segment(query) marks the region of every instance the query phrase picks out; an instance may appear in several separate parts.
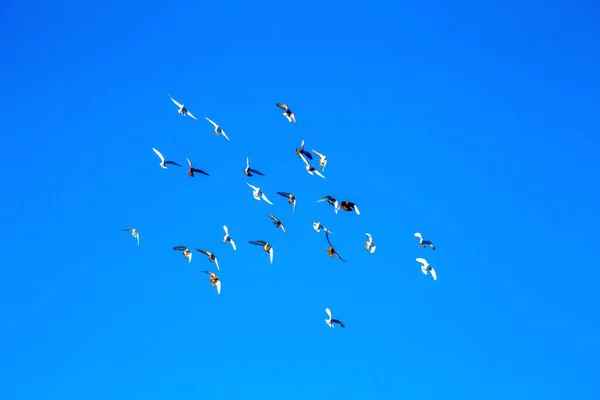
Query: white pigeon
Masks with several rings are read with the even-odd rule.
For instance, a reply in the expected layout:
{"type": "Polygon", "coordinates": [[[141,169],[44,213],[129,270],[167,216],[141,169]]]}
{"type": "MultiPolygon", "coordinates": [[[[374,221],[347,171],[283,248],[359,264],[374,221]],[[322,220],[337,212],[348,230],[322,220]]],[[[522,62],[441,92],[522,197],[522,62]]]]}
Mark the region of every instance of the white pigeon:
{"type": "Polygon", "coordinates": [[[235,243],[231,237],[230,237],[227,226],[225,225],[224,224],[223,228],[225,232],[225,236],[222,239],[223,243],[229,242],[231,245],[234,251],[236,250],[236,246],[235,243]]]}
{"type": "Polygon", "coordinates": [[[250,184],[246,182],[248,186],[250,186],[253,190],[253,197],[260,202],[261,198],[266,202],[271,205],[273,205],[273,204],[259,188],[250,184]]]}
{"type": "Polygon", "coordinates": [[[309,221],[312,224],[313,228],[316,232],[320,232],[321,230],[321,228],[326,232],[334,234],[319,222],[309,221]]]}
{"type": "Polygon", "coordinates": [[[184,105],[178,102],[174,99],[173,99],[171,95],[169,93],[169,96],[173,102],[179,109],[179,111],[178,109],[179,114],[186,116],[185,115],[189,116],[194,119],[196,120],[198,119],[194,116],[192,114],[184,105]]]}
{"type": "Polygon", "coordinates": [[[223,129],[221,129],[220,125],[219,125],[207,117],[205,117],[207,121],[208,121],[213,125],[214,129],[214,133],[217,135],[222,134],[229,142],[230,140],[223,129]]]}
{"type": "Polygon", "coordinates": [[[304,156],[303,154],[299,154],[300,158],[304,161],[306,168],[307,172],[311,175],[313,175],[315,174],[323,178],[325,178],[318,170],[311,166],[311,165],[308,161],[304,156]]]}
{"type": "Polygon", "coordinates": [[[370,254],[372,254],[374,253],[376,249],[376,245],[373,244],[373,240],[371,235],[368,233],[366,233],[367,239],[365,246],[366,250],[370,252],[370,254]]]}
{"type": "Polygon", "coordinates": [[[319,164],[322,169],[323,173],[328,160],[327,159],[326,155],[324,155],[315,150],[311,150],[313,153],[319,157],[319,164]]]}
{"type": "Polygon", "coordinates": [[[327,314],[329,318],[325,319],[326,324],[331,328],[334,328],[334,324],[338,324],[341,328],[345,328],[345,326],[340,320],[334,319],[333,320],[331,312],[329,308],[326,308],[325,311],[327,314]]]}
{"type": "Polygon", "coordinates": [[[163,169],[167,169],[167,165],[169,164],[179,166],[181,167],[181,165],[173,161],[169,161],[165,160],[165,159],[161,152],[154,148],[152,148],[155,153],[157,154],[161,161],[159,164],[163,169]]]}
{"type": "Polygon", "coordinates": [[[423,273],[423,274],[427,275],[427,271],[430,271],[432,276],[434,280],[437,280],[437,277],[436,272],[424,258],[416,258],[416,261],[422,264],[421,269],[423,273]]]}
{"type": "Polygon", "coordinates": [[[137,243],[139,247],[140,242],[140,238],[139,233],[135,228],[125,228],[124,231],[130,231],[133,237],[134,237],[137,239],[137,243]]]}

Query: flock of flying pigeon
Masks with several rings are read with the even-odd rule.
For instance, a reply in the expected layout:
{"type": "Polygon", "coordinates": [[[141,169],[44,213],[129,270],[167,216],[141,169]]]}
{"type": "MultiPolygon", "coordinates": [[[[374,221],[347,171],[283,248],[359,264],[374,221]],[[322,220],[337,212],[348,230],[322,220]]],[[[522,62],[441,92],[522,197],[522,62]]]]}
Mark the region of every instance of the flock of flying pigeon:
{"type": "MultiPolygon", "coordinates": [[[[315,150],[311,150],[319,159],[320,171],[311,165],[309,160],[313,159],[312,154],[304,149],[305,143],[303,139],[300,148],[296,148],[296,155],[304,162],[307,173],[325,178],[323,173],[328,161],[325,155],[315,150]]],[[[332,206],[336,214],[341,210],[348,212],[354,212],[360,216],[360,211],[355,203],[346,200],[340,201],[328,194],[316,202],[326,202],[332,206]]],[[[346,262],[335,249],[329,238],[331,231],[319,222],[310,221],[316,233],[323,230],[329,246],[327,252],[331,258],[337,257],[342,261],[346,262]]],[[[269,254],[270,263],[273,263],[274,250],[269,242],[262,240],[250,240],[249,244],[260,246],[264,252],[269,254]]],[[[430,272],[433,279],[437,280],[436,272],[425,258],[420,257],[415,259],[421,266],[422,273],[426,275],[430,272]]],[[[247,182],[245,183],[251,188],[254,199],[273,205],[260,188],[247,182]]],[[[166,170],[171,165],[182,167],[176,161],[167,160],[159,150],[151,148],[160,159],[159,166],[166,170]]],[[[216,288],[218,295],[221,291],[221,281],[215,272],[205,270],[201,272],[210,276],[210,284],[216,288]]],[[[284,110],[283,115],[290,122],[296,125],[296,117],[289,107],[283,103],[276,103],[277,107],[284,110]]],[[[339,320],[333,318],[330,309],[326,307],[325,311],[328,317],[324,322],[333,329],[336,324],[342,328],[346,326],[339,320]]],[[[178,113],[183,116],[188,116],[196,120],[198,119],[182,104],[169,95],[172,101],[178,108],[178,113]]],[[[229,141],[230,139],[220,125],[207,117],[204,118],[213,126],[215,135],[221,135],[229,141]]],[[[229,243],[234,251],[238,248],[229,233],[228,227],[224,224],[223,229],[225,233],[222,239],[222,243],[229,243]]],[[[376,249],[371,233],[366,233],[365,250],[372,255],[376,249]]],[[[217,270],[220,271],[218,260],[214,253],[204,249],[194,249],[207,256],[210,262],[215,264],[217,270]]],[[[255,175],[265,176],[258,170],[250,167],[249,155],[246,159],[246,167],[243,172],[248,177],[255,175]]],[[[435,246],[431,241],[423,239],[421,233],[417,232],[413,235],[419,239],[419,246],[423,248],[429,247],[435,251],[435,246]]],[[[173,250],[181,252],[191,264],[193,251],[184,246],[174,246],[173,250]]],[[[277,192],[277,194],[288,199],[288,203],[292,206],[292,213],[295,213],[296,199],[292,193],[284,192],[277,192]]],[[[186,158],[189,167],[188,176],[194,177],[196,173],[209,176],[205,171],[194,167],[190,159],[186,158]]],[[[275,215],[267,214],[272,220],[275,226],[286,232],[284,224],[275,215]]],[[[122,231],[129,231],[137,241],[138,247],[140,243],[140,233],[134,228],[126,228],[122,231]]]]}

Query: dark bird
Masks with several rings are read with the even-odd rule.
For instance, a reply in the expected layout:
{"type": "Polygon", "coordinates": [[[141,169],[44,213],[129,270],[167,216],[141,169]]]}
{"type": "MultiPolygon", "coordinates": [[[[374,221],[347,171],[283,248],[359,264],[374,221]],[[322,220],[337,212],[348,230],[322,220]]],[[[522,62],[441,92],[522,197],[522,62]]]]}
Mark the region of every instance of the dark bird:
{"type": "Polygon", "coordinates": [[[282,222],[276,217],[271,214],[266,214],[274,221],[274,225],[277,227],[281,228],[284,233],[286,232],[285,228],[282,222]]]}
{"type": "Polygon", "coordinates": [[[360,212],[358,208],[355,203],[348,201],[342,201],[341,203],[340,201],[339,208],[341,208],[343,210],[348,212],[355,211],[357,215],[360,215],[360,212]]]}
{"type": "Polygon", "coordinates": [[[192,163],[189,158],[186,158],[187,162],[188,162],[189,166],[188,176],[193,177],[195,172],[198,173],[203,174],[207,176],[209,176],[209,174],[204,171],[193,167],[192,163]]]}
{"type": "Polygon", "coordinates": [[[293,213],[295,212],[296,200],[295,196],[293,194],[285,192],[278,192],[276,193],[284,197],[288,198],[288,203],[293,206],[293,213]]]}
{"type": "Polygon", "coordinates": [[[208,256],[208,260],[211,262],[215,262],[217,269],[220,271],[218,260],[215,255],[211,252],[207,250],[199,249],[195,249],[195,250],[204,254],[208,256]]]}
{"type": "Polygon", "coordinates": [[[283,114],[287,119],[290,122],[294,122],[292,123],[296,124],[296,119],[294,114],[286,104],[282,103],[276,103],[276,106],[286,111],[283,114]]]}
{"type": "Polygon", "coordinates": [[[255,245],[262,246],[263,250],[264,251],[270,255],[270,261],[272,264],[273,260],[273,249],[271,245],[267,242],[262,240],[257,240],[259,241],[249,241],[249,243],[255,245]]]}
{"type": "Polygon", "coordinates": [[[336,254],[338,258],[343,261],[346,262],[346,260],[344,260],[334,248],[334,247],[331,243],[329,237],[329,231],[327,230],[325,230],[326,238],[328,243],[330,247],[327,250],[327,251],[331,258],[335,258],[336,254]]]}
{"type": "Polygon", "coordinates": [[[173,250],[181,251],[185,258],[188,259],[188,262],[191,263],[192,257],[192,253],[187,247],[183,246],[177,246],[173,247],[173,250]]]}

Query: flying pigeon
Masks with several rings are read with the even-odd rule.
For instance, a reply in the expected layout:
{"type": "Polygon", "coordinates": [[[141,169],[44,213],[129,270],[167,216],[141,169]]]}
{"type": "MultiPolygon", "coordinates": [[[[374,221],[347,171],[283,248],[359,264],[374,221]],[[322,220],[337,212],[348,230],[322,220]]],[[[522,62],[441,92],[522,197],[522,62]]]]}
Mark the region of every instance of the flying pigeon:
{"type": "Polygon", "coordinates": [[[296,148],[296,155],[298,155],[300,157],[301,154],[312,160],[313,158],[311,154],[305,150],[304,151],[304,146],[305,142],[306,141],[302,140],[300,148],[296,148]]]}
{"type": "Polygon", "coordinates": [[[209,121],[213,126],[215,135],[217,135],[222,134],[229,142],[230,140],[226,134],[220,127],[221,126],[217,124],[213,121],[207,117],[205,117],[207,121],[209,121]]]}
{"type": "Polygon", "coordinates": [[[337,200],[333,197],[329,195],[328,195],[316,201],[319,202],[321,202],[326,201],[335,208],[334,209],[334,210],[337,215],[339,208],[339,204],[337,200]]]}
{"type": "Polygon", "coordinates": [[[302,159],[305,164],[306,169],[309,174],[312,175],[316,174],[317,175],[323,178],[325,178],[316,168],[312,167],[308,160],[301,154],[298,156],[302,159]]]}
{"type": "Polygon", "coordinates": [[[365,246],[365,249],[371,253],[369,254],[373,254],[374,253],[376,249],[376,245],[373,244],[373,240],[371,235],[368,233],[366,233],[367,239],[365,246]]]}
{"type": "Polygon", "coordinates": [[[422,248],[426,248],[424,247],[428,246],[434,250],[435,250],[435,246],[434,245],[431,241],[427,240],[423,240],[421,233],[417,232],[413,235],[418,238],[419,238],[419,244],[422,248]]]}
{"type": "Polygon", "coordinates": [[[332,316],[331,312],[329,308],[326,308],[325,311],[327,314],[329,318],[325,320],[326,324],[331,328],[334,328],[334,324],[338,324],[341,328],[345,328],[345,325],[340,321],[336,319],[333,319],[332,316]]]}
{"type": "Polygon", "coordinates": [[[273,259],[273,252],[274,252],[272,247],[268,242],[261,240],[257,240],[259,241],[249,241],[250,244],[262,246],[263,250],[268,253],[269,253],[270,257],[270,261],[272,265],[273,259]]]}
{"type": "Polygon", "coordinates": [[[278,192],[276,193],[284,197],[288,198],[288,203],[293,206],[293,214],[295,211],[296,203],[296,199],[294,195],[290,193],[284,192],[278,192]]]}
{"type": "Polygon", "coordinates": [[[437,280],[437,277],[436,272],[424,258],[416,258],[416,261],[422,264],[421,269],[423,273],[423,274],[427,275],[427,271],[430,271],[432,276],[434,280],[437,280]]]}
{"type": "Polygon", "coordinates": [[[167,169],[167,165],[169,164],[179,166],[181,167],[181,165],[173,161],[166,161],[162,154],[156,149],[154,148],[152,148],[155,153],[157,154],[161,161],[159,165],[164,169],[167,169]]]}
{"type": "Polygon", "coordinates": [[[327,250],[327,251],[331,258],[335,258],[336,254],[338,258],[344,262],[346,262],[346,260],[344,260],[334,248],[334,247],[331,243],[328,235],[329,231],[325,230],[326,238],[328,242],[330,247],[327,250]]]}
{"type": "Polygon", "coordinates": [[[342,201],[341,203],[340,201],[339,207],[343,210],[348,212],[355,211],[357,215],[360,215],[360,212],[356,204],[350,201],[342,201]]]}
{"type": "Polygon", "coordinates": [[[217,268],[219,272],[220,270],[218,260],[215,255],[211,252],[207,250],[199,249],[195,249],[195,250],[204,254],[208,256],[208,260],[211,262],[215,262],[217,268]]]}
{"type": "Polygon", "coordinates": [[[327,159],[326,155],[324,155],[315,150],[311,150],[313,153],[319,157],[319,164],[322,169],[323,173],[328,160],[327,159]]]}
{"type": "Polygon", "coordinates": [[[173,250],[181,251],[185,258],[189,260],[188,261],[190,264],[192,260],[192,253],[187,247],[183,246],[175,246],[174,248],[173,246],[173,250]]]}
{"type": "Polygon", "coordinates": [[[227,226],[225,225],[224,224],[223,228],[225,232],[225,236],[222,239],[223,243],[225,243],[229,242],[231,245],[234,251],[236,250],[236,246],[235,243],[231,237],[230,237],[227,226]]]}
{"type": "Polygon", "coordinates": [[[194,119],[197,120],[197,118],[193,116],[191,112],[182,104],[181,104],[171,97],[170,93],[169,96],[173,102],[179,109],[178,111],[180,115],[187,116],[185,115],[189,116],[194,119]]]}
{"type": "Polygon", "coordinates": [[[216,287],[218,294],[220,294],[221,288],[221,281],[220,281],[218,276],[214,273],[209,271],[201,271],[204,273],[208,274],[210,277],[210,282],[212,286],[216,286],[216,287]]]}
{"type": "Polygon", "coordinates": [[[260,202],[261,198],[266,202],[271,205],[273,205],[274,204],[270,201],[268,199],[264,193],[260,190],[260,188],[254,186],[246,182],[248,186],[250,186],[253,190],[253,197],[260,202]]]}
{"type": "Polygon", "coordinates": [[[249,156],[247,156],[247,165],[245,169],[244,170],[244,174],[249,177],[252,177],[254,173],[255,174],[259,175],[264,176],[264,174],[256,169],[250,168],[249,161],[249,156]]]}
{"type": "Polygon", "coordinates": [[[139,232],[134,228],[126,228],[122,230],[125,231],[130,231],[133,237],[134,237],[138,240],[137,241],[139,247],[140,241],[139,232]]]}
{"type": "Polygon", "coordinates": [[[282,222],[276,217],[271,214],[266,214],[274,221],[274,225],[277,227],[281,228],[284,233],[286,232],[285,228],[282,222]]]}
{"type": "Polygon", "coordinates": [[[286,111],[283,114],[289,122],[294,122],[292,123],[296,124],[296,119],[294,114],[289,108],[286,104],[280,103],[276,103],[276,106],[286,111]]]}
{"type": "Polygon", "coordinates": [[[325,232],[328,232],[334,234],[323,225],[319,222],[309,221],[313,226],[313,228],[316,232],[320,232],[321,231],[321,227],[325,232]]]}
{"type": "Polygon", "coordinates": [[[196,176],[194,175],[195,171],[197,173],[205,174],[203,175],[209,176],[209,174],[204,171],[193,167],[192,163],[189,158],[186,158],[187,162],[188,162],[189,166],[188,176],[192,177],[196,176]]]}

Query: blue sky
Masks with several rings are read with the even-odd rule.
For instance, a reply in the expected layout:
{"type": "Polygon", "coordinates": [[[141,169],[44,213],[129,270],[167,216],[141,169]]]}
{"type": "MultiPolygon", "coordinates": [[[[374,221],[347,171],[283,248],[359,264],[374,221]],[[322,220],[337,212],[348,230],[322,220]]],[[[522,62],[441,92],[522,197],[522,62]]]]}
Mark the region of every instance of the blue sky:
{"type": "Polygon", "coordinates": [[[101,2],[67,2],[20,2],[2,6],[2,62],[1,138],[4,160],[0,264],[3,273],[0,282],[0,397],[4,399],[326,399],[532,399],[597,398],[595,359],[598,355],[598,264],[592,251],[598,240],[598,95],[600,89],[597,14],[592,2],[505,2],[495,6],[472,2],[266,2],[101,2]],[[190,265],[172,246],[211,249],[219,258],[223,288],[220,297],[200,271],[214,267],[198,252],[190,265]],[[294,150],[304,138],[307,148],[327,153],[326,179],[308,176],[294,150]],[[186,156],[211,176],[190,179],[183,168],[160,169],[152,146],[184,165],[186,156]],[[326,193],[356,202],[362,214],[334,213],[330,206],[315,201],[326,193]],[[325,236],[312,230],[310,219],[324,222],[334,233],[330,238],[347,263],[327,257],[325,236]],[[270,266],[267,255],[246,241],[263,239],[273,243],[276,261],[270,266]],[[426,257],[438,272],[437,282],[421,273],[415,257],[426,257]],[[246,178],[242,173],[247,153],[266,177],[246,178]],[[260,186],[275,205],[254,201],[245,180],[260,186]],[[167,93],[185,104],[200,121],[179,116],[167,93]],[[275,102],[289,103],[299,120],[295,126],[285,120],[275,102]],[[331,330],[324,324],[326,306],[347,326],[331,330]],[[295,215],[277,191],[294,192],[299,200],[295,215]],[[239,248],[237,253],[220,241],[226,223],[239,248]],[[232,141],[214,135],[204,116],[219,122],[232,141]],[[436,252],[417,246],[416,230],[436,244],[436,252]],[[365,231],[373,235],[378,248],[372,256],[364,250],[365,231]],[[289,233],[276,229],[266,215],[269,211],[282,219],[289,233]],[[140,230],[141,246],[121,228],[131,226],[140,230]]]}

